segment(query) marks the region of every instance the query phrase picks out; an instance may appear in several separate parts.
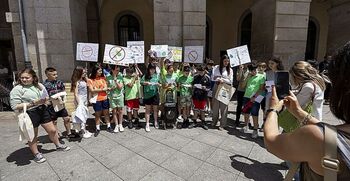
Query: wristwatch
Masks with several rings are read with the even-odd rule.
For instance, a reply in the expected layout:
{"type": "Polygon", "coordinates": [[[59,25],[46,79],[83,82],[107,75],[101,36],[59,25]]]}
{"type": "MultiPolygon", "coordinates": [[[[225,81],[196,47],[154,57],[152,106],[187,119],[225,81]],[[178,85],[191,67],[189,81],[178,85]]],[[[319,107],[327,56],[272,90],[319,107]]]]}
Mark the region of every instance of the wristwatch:
{"type": "Polygon", "coordinates": [[[266,111],[266,115],[267,114],[271,112],[275,112],[278,116],[279,112],[279,111],[275,109],[269,109],[266,111]]]}

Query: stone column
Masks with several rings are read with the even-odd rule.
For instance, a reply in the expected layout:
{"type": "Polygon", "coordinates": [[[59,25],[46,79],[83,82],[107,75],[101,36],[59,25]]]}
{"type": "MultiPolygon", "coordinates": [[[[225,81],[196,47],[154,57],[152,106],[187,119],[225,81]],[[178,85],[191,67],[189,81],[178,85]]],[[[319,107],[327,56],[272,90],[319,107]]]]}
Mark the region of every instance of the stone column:
{"type": "Polygon", "coordinates": [[[206,0],[183,0],[183,46],[189,45],[196,46],[205,46],[205,41],[206,19],[206,0]]]}
{"type": "Polygon", "coordinates": [[[274,51],[273,55],[281,57],[284,64],[287,69],[292,66],[294,62],[300,60],[304,60],[307,40],[308,25],[309,19],[310,4],[311,0],[276,0],[276,20],[275,24],[274,51]]]}
{"type": "Polygon", "coordinates": [[[332,2],[332,6],[329,10],[328,12],[329,16],[329,25],[328,38],[327,49],[327,53],[331,54],[335,53],[336,50],[342,46],[347,42],[350,41],[350,32],[349,34],[350,26],[350,1],[348,0],[333,0],[332,2]]]}

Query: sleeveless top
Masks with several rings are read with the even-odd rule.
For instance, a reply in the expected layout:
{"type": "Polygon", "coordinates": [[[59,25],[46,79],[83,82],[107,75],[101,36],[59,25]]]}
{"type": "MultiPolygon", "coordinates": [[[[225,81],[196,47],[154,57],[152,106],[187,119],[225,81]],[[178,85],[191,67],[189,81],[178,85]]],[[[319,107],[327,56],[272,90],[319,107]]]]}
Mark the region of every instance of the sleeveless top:
{"type": "MultiPolygon", "coordinates": [[[[347,133],[338,131],[337,134],[338,155],[338,159],[340,162],[340,172],[338,173],[337,180],[342,181],[349,181],[350,179],[350,154],[349,156],[350,148],[350,133],[347,133]]],[[[324,180],[323,176],[320,175],[314,172],[305,161],[300,166],[300,177],[301,181],[322,181],[324,180]]],[[[321,129],[321,130],[324,134],[324,123],[321,122],[316,125],[321,129]]]]}

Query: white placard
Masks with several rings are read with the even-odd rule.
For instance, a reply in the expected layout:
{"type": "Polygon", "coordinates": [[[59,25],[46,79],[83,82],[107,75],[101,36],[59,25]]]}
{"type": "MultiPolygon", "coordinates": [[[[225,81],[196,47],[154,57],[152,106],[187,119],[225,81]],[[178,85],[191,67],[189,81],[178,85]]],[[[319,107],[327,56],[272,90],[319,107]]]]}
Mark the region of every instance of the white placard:
{"type": "Polygon", "coordinates": [[[268,81],[265,82],[265,87],[268,92],[272,92],[272,86],[275,85],[275,82],[272,80],[268,81]]]}
{"type": "Polygon", "coordinates": [[[130,50],[132,54],[131,57],[133,59],[133,63],[139,63],[137,64],[143,63],[145,62],[144,47],[144,41],[128,41],[127,44],[127,46],[130,50]]]}
{"type": "Polygon", "coordinates": [[[99,45],[94,43],[77,43],[76,56],[76,60],[81,61],[97,62],[98,60],[98,51],[99,45]]]}
{"type": "Polygon", "coordinates": [[[173,62],[182,62],[182,47],[180,47],[168,46],[168,54],[167,59],[168,59],[173,62]]]}
{"type": "Polygon", "coordinates": [[[232,67],[233,67],[241,65],[248,63],[252,62],[251,61],[247,45],[243,45],[245,46],[242,46],[234,48],[227,50],[227,53],[230,59],[231,68],[232,67]]]}
{"type": "Polygon", "coordinates": [[[105,47],[103,63],[110,64],[119,65],[123,65],[123,66],[133,61],[132,57],[131,56],[132,54],[129,48],[120,46],[113,45],[107,44],[106,43],[105,47]]]}
{"type": "Polygon", "coordinates": [[[187,46],[185,47],[184,56],[184,62],[192,63],[196,63],[199,64],[203,63],[203,56],[204,50],[203,46],[187,46]]]}
{"type": "Polygon", "coordinates": [[[265,97],[260,95],[255,98],[255,102],[260,103],[261,103],[264,98],[265,97]]]}
{"type": "Polygon", "coordinates": [[[156,52],[156,57],[167,57],[168,55],[168,45],[151,45],[151,50],[156,52]]]}

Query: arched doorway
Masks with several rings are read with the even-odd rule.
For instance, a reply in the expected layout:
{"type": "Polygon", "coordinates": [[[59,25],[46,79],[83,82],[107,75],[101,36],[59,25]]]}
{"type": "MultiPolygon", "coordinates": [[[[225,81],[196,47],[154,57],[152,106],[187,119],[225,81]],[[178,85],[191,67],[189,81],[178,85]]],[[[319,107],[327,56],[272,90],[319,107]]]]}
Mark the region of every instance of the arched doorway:
{"type": "Polygon", "coordinates": [[[239,35],[239,45],[247,45],[248,47],[248,49],[250,49],[251,43],[251,37],[252,19],[252,14],[250,10],[247,10],[242,16],[240,20],[239,35]]]}
{"type": "Polygon", "coordinates": [[[305,60],[311,60],[316,58],[317,52],[318,35],[319,31],[319,25],[316,19],[310,17],[308,25],[307,41],[305,53],[305,60]]]}
{"type": "Polygon", "coordinates": [[[128,13],[121,16],[118,17],[120,18],[116,18],[115,28],[116,32],[115,31],[116,42],[118,45],[125,46],[127,45],[127,41],[139,41],[142,39],[141,34],[141,24],[138,18],[130,13],[128,13]]]}
{"type": "Polygon", "coordinates": [[[211,41],[212,35],[211,37],[212,29],[212,23],[209,17],[207,15],[206,26],[206,32],[205,47],[205,54],[206,58],[211,58],[211,45],[212,39],[211,41]]]}

